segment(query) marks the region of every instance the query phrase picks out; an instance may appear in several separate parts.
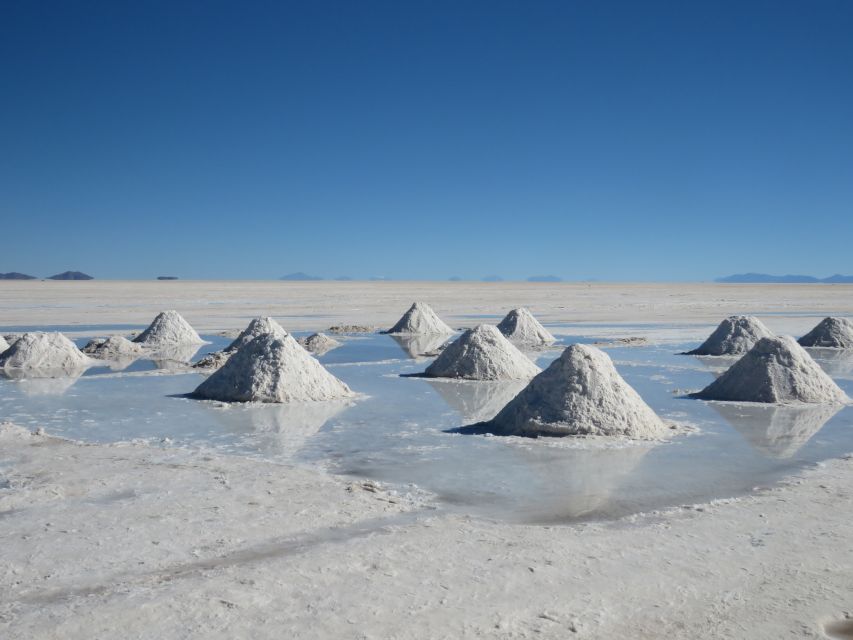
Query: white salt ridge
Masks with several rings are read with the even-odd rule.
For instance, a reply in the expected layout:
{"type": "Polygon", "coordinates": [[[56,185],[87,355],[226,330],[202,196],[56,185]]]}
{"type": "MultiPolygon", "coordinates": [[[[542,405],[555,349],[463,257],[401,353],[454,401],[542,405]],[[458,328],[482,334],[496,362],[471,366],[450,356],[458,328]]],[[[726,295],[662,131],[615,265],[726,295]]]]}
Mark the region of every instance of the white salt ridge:
{"type": "Polygon", "coordinates": [[[685,354],[690,355],[707,355],[714,356],[743,354],[750,350],[760,339],[773,337],[773,333],[757,318],[752,316],[730,316],[721,322],[716,329],[701,346],[685,354]]]}
{"type": "Polygon", "coordinates": [[[491,431],[500,435],[539,436],[573,436],[578,435],[615,436],[649,440],[662,438],[670,431],[668,427],[617,372],[609,356],[601,350],[588,345],[576,344],[570,346],[544,371],[537,376],[487,424],[491,431]]]}
{"type": "Polygon", "coordinates": [[[853,349],[853,322],[846,318],[838,317],[826,317],[808,333],[802,337],[798,341],[801,346],[830,348],[853,349]]]}
{"type": "Polygon", "coordinates": [[[142,345],[133,342],[121,336],[112,336],[105,339],[100,339],[93,340],[83,347],[82,352],[94,358],[105,360],[120,360],[139,357],[144,351],[142,345]]]}
{"type": "Polygon", "coordinates": [[[62,334],[54,332],[50,333],[35,332],[24,334],[0,355],[0,367],[8,369],[33,370],[42,370],[54,372],[71,372],[82,369],[90,365],[90,359],[80,351],[74,343],[62,334]]]}
{"type": "Polygon", "coordinates": [[[204,342],[198,334],[186,320],[176,311],[169,310],[159,313],[146,330],[134,338],[133,342],[142,344],[149,348],[155,349],[174,345],[203,344],[204,342]]]}
{"type": "Polygon", "coordinates": [[[513,342],[527,346],[541,346],[551,344],[556,341],[555,337],[543,327],[528,309],[521,307],[510,311],[497,326],[501,333],[513,342]]]}
{"type": "Polygon", "coordinates": [[[453,333],[453,330],[439,318],[437,314],[425,303],[416,301],[392,328],[385,332],[391,334],[444,334],[453,333]]]}
{"type": "Polygon", "coordinates": [[[279,336],[265,333],[244,346],[231,356],[225,364],[200,385],[193,393],[194,397],[231,402],[290,402],[319,401],[350,397],[354,395],[348,386],[330,373],[289,335],[279,336]]]}
{"type": "Polygon", "coordinates": [[[845,403],[850,401],[846,395],[799,344],[792,337],[783,336],[761,339],[751,350],[703,390],[692,396],[697,398],[711,400],[775,403],[845,403]]]}
{"type": "Polygon", "coordinates": [[[322,355],[338,347],[343,346],[341,342],[322,333],[315,333],[309,336],[300,338],[297,342],[308,351],[316,355],[322,355]]]}
{"type": "Polygon", "coordinates": [[[9,344],[8,343],[3,336],[0,336],[0,353],[2,353],[8,349],[9,348],[9,344]]]}
{"type": "Polygon", "coordinates": [[[496,326],[484,324],[468,330],[444,349],[423,374],[428,377],[457,378],[471,380],[515,380],[531,378],[539,373],[540,369],[499,331],[496,326]]]}

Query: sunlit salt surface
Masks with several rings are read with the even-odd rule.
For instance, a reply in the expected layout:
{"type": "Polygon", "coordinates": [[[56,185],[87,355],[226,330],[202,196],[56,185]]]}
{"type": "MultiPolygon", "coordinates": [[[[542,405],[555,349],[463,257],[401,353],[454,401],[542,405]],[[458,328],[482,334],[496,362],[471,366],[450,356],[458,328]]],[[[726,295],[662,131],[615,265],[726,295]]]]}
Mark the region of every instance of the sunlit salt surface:
{"type": "MultiPolygon", "coordinates": [[[[78,378],[36,379],[0,379],[0,419],[89,442],[114,442],[140,438],[176,446],[199,446],[379,480],[406,492],[415,486],[435,494],[443,508],[509,521],[551,523],[607,518],[748,493],[756,487],[767,486],[809,464],[853,451],[853,407],[780,407],[740,404],[707,403],[683,398],[684,393],[700,389],[735,360],[675,355],[697,343],[671,343],[642,346],[604,346],[623,376],[663,418],[696,426],[700,431],[657,446],[622,444],[608,446],[582,439],[528,439],[462,435],[446,431],[492,417],[525,383],[461,382],[399,377],[424,370],[442,341],[375,334],[343,337],[344,345],[319,359],[363,397],[355,401],[284,406],[230,405],[182,398],[204,378],[180,363],[226,346],[230,338],[202,336],[211,343],[188,351],[90,369],[78,378]]],[[[813,348],[811,353],[848,394],[853,394],[853,352],[813,348]]],[[[563,343],[596,341],[584,324],[584,337],[574,336],[570,325],[547,325],[563,343]]],[[[640,325],[622,327],[625,336],[666,329],[679,336],[679,326],[640,325]]],[[[73,337],[80,344],[115,327],[92,326],[73,337]]],[[[561,352],[558,347],[534,354],[543,368],[561,352]]]]}

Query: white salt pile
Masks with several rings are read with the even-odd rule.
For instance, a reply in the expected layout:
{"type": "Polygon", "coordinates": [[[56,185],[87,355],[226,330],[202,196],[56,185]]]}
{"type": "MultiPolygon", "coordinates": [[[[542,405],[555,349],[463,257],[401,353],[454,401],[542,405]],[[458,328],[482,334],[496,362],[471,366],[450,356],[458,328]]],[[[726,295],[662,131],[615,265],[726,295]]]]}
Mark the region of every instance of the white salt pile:
{"type": "Polygon", "coordinates": [[[190,344],[200,344],[204,342],[188,322],[177,312],[172,309],[158,314],[146,330],[134,338],[133,342],[142,344],[146,347],[155,349],[166,346],[190,344]]]}
{"type": "Polygon", "coordinates": [[[8,349],[9,348],[9,344],[8,343],[3,336],[0,336],[0,353],[2,353],[8,349]]]}
{"type": "Polygon", "coordinates": [[[98,339],[92,340],[83,347],[82,352],[94,358],[105,360],[121,360],[139,357],[144,352],[144,348],[139,344],[133,342],[121,336],[112,336],[106,339],[98,339]]]}
{"type": "Polygon", "coordinates": [[[689,355],[708,355],[712,356],[733,355],[738,355],[748,352],[760,339],[773,336],[772,332],[758,319],[752,316],[730,316],[721,322],[716,329],[700,347],[684,354],[689,355]]]}
{"type": "Polygon", "coordinates": [[[436,313],[426,304],[422,302],[415,302],[392,328],[385,332],[391,334],[446,334],[451,333],[454,331],[438,317],[436,313]]]}
{"type": "Polygon", "coordinates": [[[457,378],[472,380],[511,380],[530,379],[541,371],[533,362],[513,345],[495,326],[483,324],[467,331],[445,348],[442,352],[423,374],[428,377],[457,378]]]}
{"type": "Polygon", "coordinates": [[[210,353],[205,356],[193,365],[193,368],[202,369],[219,369],[235,353],[242,347],[249,343],[257,337],[267,334],[282,337],[288,335],[287,331],[271,317],[259,317],[252,320],[247,326],[224,350],[210,353]]]}
{"type": "Polygon", "coordinates": [[[309,336],[300,338],[298,342],[303,348],[312,353],[319,356],[343,345],[341,342],[322,333],[315,333],[309,336]]]}
{"type": "Polygon", "coordinates": [[[521,307],[510,311],[497,326],[501,333],[513,342],[527,346],[541,346],[551,344],[556,341],[555,337],[543,327],[528,309],[521,307]]]}
{"type": "Polygon", "coordinates": [[[232,352],[236,351],[256,338],[265,334],[270,334],[278,337],[282,337],[289,334],[280,324],[270,317],[259,317],[252,320],[247,326],[225,350],[227,352],[232,352]]]}
{"type": "Polygon", "coordinates": [[[774,403],[849,403],[849,398],[793,338],[783,336],[762,339],[745,355],[707,387],[692,396],[700,399],[774,403]]]}
{"type": "Polygon", "coordinates": [[[537,376],[487,424],[490,431],[502,435],[540,436],[594,435],[627,437],[637,439],[657,439],[669,433],[668,427],[617,372],[609,356],[599,349],[588,345],[574,344],[569,347],[544,371],[537,376]]]}
{"type": "Polygon", "coordinates": [[[68,372],[81,369],[89,366],[90,362],[89,358],[81,352],[73,342],[60,333],[49,333],[36,332],[24,334],[0,355],[0,367],[8,369],[59,371],[68,372]]]}
{"type": "Polygon", "coordinates": [[[853,349],[853,322],[846,318],[838,317],[826,317],[808,333],[798,340],[799,344],[806,347],[821,347],[830,348],[853,349]]]}
{"type": "Polygon", "coordinates": [[[330,373],[289,335],[281,336],[263,334],[234,353],[223,366],[200,385],[193,393],[194,397],[231,402],[295,402],[328,400],[350,397],[354,395],[348,386],[330,373]]]}

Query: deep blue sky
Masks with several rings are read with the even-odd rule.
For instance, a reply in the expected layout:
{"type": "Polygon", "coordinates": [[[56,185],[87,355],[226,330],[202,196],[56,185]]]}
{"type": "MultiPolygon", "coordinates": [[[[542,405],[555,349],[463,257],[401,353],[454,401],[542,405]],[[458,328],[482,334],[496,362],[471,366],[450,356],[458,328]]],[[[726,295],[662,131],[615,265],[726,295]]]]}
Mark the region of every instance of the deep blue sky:
{"type": "Polygon", "coordinates": [[[0,1],[0,271],[17,270],[40,276],[78,268],[98,277],[273,278],[296,269],[329,277],[385,275],[400,278],[558,275],[568,279],[699,280],[741,271],[853,274],[853,3],[847,0],[660,2],[557,1],[219,2],[38,2],[0,1]]]}

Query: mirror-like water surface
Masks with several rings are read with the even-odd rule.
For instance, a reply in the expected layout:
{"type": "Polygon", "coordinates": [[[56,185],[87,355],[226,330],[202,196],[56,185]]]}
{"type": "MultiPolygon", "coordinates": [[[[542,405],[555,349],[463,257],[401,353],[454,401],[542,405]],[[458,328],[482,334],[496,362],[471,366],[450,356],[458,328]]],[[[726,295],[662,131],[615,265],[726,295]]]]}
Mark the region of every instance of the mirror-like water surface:
{"type": "MultiPolygon", "coordinates": [[[[424,370],[441,341],[407,340],[375,334],[343,337],[344,345],[320,357],[320,361],[364,397],[352,402],[283,406],[246,406],[194,401],[179,396],[193,390],[203,377],[180,363],[226,346],[228,338],[204,336],[210,343],[191,353],[158,354],[157,358],[90,368],[77,377],[0,379],[0,419],[93,443],[134,439],[171,440],[174,445],[209,446],[230,453],[257,456],[288,464],[306,464],[337,473],[364,476],[404,487],[414,485],[434,493],[447,508],[513,521],[560,522],[617,517],[631,513],[743,494],[774,482],[808,464],[853,451],[853,407],[787,407],[710,403],[683,399],[683,393],[703,387],[732,362],[722,358],[699,358],[675,354],[696,345],[680,344],[605,347],[622,375],[662,417],[698,426],[700,432],[660,445],[603,446],[580,439],[533,440],[452,434],[446,430],[492,417],[524,384],[461,382],[399,377],[424,370]]],[[[811,353],[848,394],[853,394],[853,353],[815,348],[811,353]]],[[[566,343],[596,339],[571,335],[572,326],[548,326],[566,343]]],[[[559,347],[530,355],[543,367],[559,354],[559,347]]],[[[624,327],[626,335],[641,335],[649,326],[624,327]]],[[[93,336],[112,327],[91,327],[93,336]]],[[[82,346],[88,339],[74,338],[82,346]]]]}

